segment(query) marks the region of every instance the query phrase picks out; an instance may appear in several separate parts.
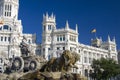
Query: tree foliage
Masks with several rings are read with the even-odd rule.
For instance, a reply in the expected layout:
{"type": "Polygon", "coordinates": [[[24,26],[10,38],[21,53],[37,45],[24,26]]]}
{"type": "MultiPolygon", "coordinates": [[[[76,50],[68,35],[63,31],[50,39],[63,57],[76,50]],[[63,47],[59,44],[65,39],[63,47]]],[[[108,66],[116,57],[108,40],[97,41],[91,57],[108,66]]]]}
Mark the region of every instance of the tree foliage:
{"type": "Polygon", "coordinates": [[[120,74],[120,65],[115,62],[117,61],[113,61],[115,60],[109,58],[105,59],[106,58],[102,58],[98,60],[96,60],[94,59],[91,66],[92,66],[93,70],[93,71],[90,75],[91,77],[95,79],[99,80],[103,79],[101,80],[106,80],[112,77],[114,77],[119,74],[120,74]]]}

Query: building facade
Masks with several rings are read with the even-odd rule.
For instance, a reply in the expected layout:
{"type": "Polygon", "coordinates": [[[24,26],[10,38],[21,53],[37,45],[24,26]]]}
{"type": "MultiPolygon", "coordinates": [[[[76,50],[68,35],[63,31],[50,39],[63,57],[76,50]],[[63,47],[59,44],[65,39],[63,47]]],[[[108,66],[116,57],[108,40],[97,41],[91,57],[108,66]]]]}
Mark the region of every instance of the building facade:
{"type": "Polygon", "coordinates": [[[49,16],[48,14],[45,15],[43,15],[42,30],[42,37],[41,52],[44,57],[48,60],[52,57],[59,57],[64,50],[68,50],[78,52],[76,53],[80,54],[80,59],[76,64],[78,65],[79,69],[73,69],[73,71],[71,72],[80,73],[86,75],[88,74],[90,70],[92,70],[91,66],[90,66],[92,62],[93,59],[100,59],[101,57],[108,58],[112,58],[117,61],[117,54],[115,38],[112,39],[112,41],[108,35],[108,40],[105,42],[103,42],[101,38],[96,38],[91,40],[91,45],[89,46],[90,45],[85,45],[78,42],[78,37],[79,33],[78,32],[78,27],[76,23],[76,28],[75,30],[71,29],[68,23],[68,21],[66,21],[66,24],[64,28],[62,29],[57,29],[56,24],[56,19],[54,15],[53,14],[49,16]]]}
{"type": "Polygon", "coordinates": [[[19,4],[19,0],[0,0],[0,55],[1,55],[0,57],[11,58],[15,56],[21,56],[20,48],[19,46],[22,41],[24,35],[27,39],[28,43],[30,43],[30,44],[33,49],[34,52],[36,48],[35,40],[36,42],[36,35],[34,34],[24,34],[23,31],[22,21],[20,20],[18,20],[18,16],[19,4]]]}

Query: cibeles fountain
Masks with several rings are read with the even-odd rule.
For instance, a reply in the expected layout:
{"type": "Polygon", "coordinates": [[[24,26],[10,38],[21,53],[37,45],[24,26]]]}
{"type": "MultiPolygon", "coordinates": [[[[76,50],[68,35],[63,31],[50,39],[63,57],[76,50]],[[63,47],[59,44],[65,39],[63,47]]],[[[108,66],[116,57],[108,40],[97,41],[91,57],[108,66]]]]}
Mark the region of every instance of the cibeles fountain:
{"type": "Polygon", "coordinates": [[[77,68],[75,69],[79,68],[74,64],[80,59],[80,55],[75,52],[71,52],[68,50],[67,50],[63,51],[63,52],[59,58],[55,58],[55,57],[52,58],[48,61],[43,64],[40,69],[26,74],[19,78],[19,80],[85,80],[86,78],[81,76],[81,75],[76,73],[72,73],[71,70],[73,68],[77,68]]]}
{"type": "Polygon", "coordinates": [[[20,47],[21,55],[21,57],[15,57],[9,60],[9,62],[11,65],[6,66],[5,73],[1,74],[2,77],[1,78],[2,80],[6,79],[11,80],[85,80],[85,78],[81,76],[82,75],[76,73],[72,73],[71,70],[73,68],[77,68],[75,69],[79,68],[74,64],[80,59],[80,55],[75,52],[72,52],[68,50],[62,51],[64,52],[60,55],[61,56],[57,58],[53,57],[48,61],[46,61],[43,57],[39,56],[36,55],[32,53],[29,47],[30,46],[27,42],[25,37],[23,37],[23,39],[19,47],[20,47]]]}

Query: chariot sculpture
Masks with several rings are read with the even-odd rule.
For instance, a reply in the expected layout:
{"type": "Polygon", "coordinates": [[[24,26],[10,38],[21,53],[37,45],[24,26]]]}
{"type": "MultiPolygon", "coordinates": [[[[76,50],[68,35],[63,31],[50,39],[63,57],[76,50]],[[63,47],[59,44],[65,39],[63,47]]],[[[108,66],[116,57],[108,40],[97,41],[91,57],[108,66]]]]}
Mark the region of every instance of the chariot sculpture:
{"type": "Polygon", "coordinates": [[[41,56],[33,55],[33,54],[29,48],[30,45],[27,43],[27,40],[24,36],[23,39],[21,43],[20,44],[21,56],[13,57],[13,58],[9,60],[10,65],[7,66],[7,67],[11,72],[15,72],[16,70],[16,72],[23,71],[30,71],[31,69],[31,71],[35,70],[40,69],[41,64],[40,63],[46,60],[43,59],[45,58],[39,57],[41,56]]]}

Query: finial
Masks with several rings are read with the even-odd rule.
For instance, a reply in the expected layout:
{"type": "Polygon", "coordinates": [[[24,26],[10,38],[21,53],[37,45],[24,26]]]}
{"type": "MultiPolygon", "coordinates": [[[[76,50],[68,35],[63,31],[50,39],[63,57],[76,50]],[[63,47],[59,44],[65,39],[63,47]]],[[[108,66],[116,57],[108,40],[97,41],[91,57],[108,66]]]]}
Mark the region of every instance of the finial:
{"type": "Polygon", "coordinates": [[[76,23],[76,32],[78,32],[78,25],[76,23]]]}
{"type": "Polygon", "coordinates": [[[53,19],[56,20],[55,14],[54,16],[53,14],[53,19]]]}
{"type": "Polygon", "coordinates": [[[113,41],[115,44],[116,40],[114,36],[112,41],[113,41]]]}
{"type": "Polygon", "coordinates": [[[110,40],[110,36],[108,34],[108,42],[112,41],[110,40]]]}
{"type": "Polygon", "coordinates": [[[43,14],[43,20],[45,18],[45,14],[43,14]]]}
{"type": "Polygon", "coordinates": [[[48,12],[46,12],[46,18],[48,18],[48,12]]]}
{"type": "Polygon", "coordinates": [[[55,17],[54,16],[53,13],[52,11],[51,18],[55,17]]]}
{"type": "Polygon", "coordinates": [[[100,37],[100,41],[102,42],[102,37],[100,37]]]}
{"type": "Polygon", "coordinates": [[[67,20],[66,23],[66,29],[69,29],[69,25],[67,20]]]}

